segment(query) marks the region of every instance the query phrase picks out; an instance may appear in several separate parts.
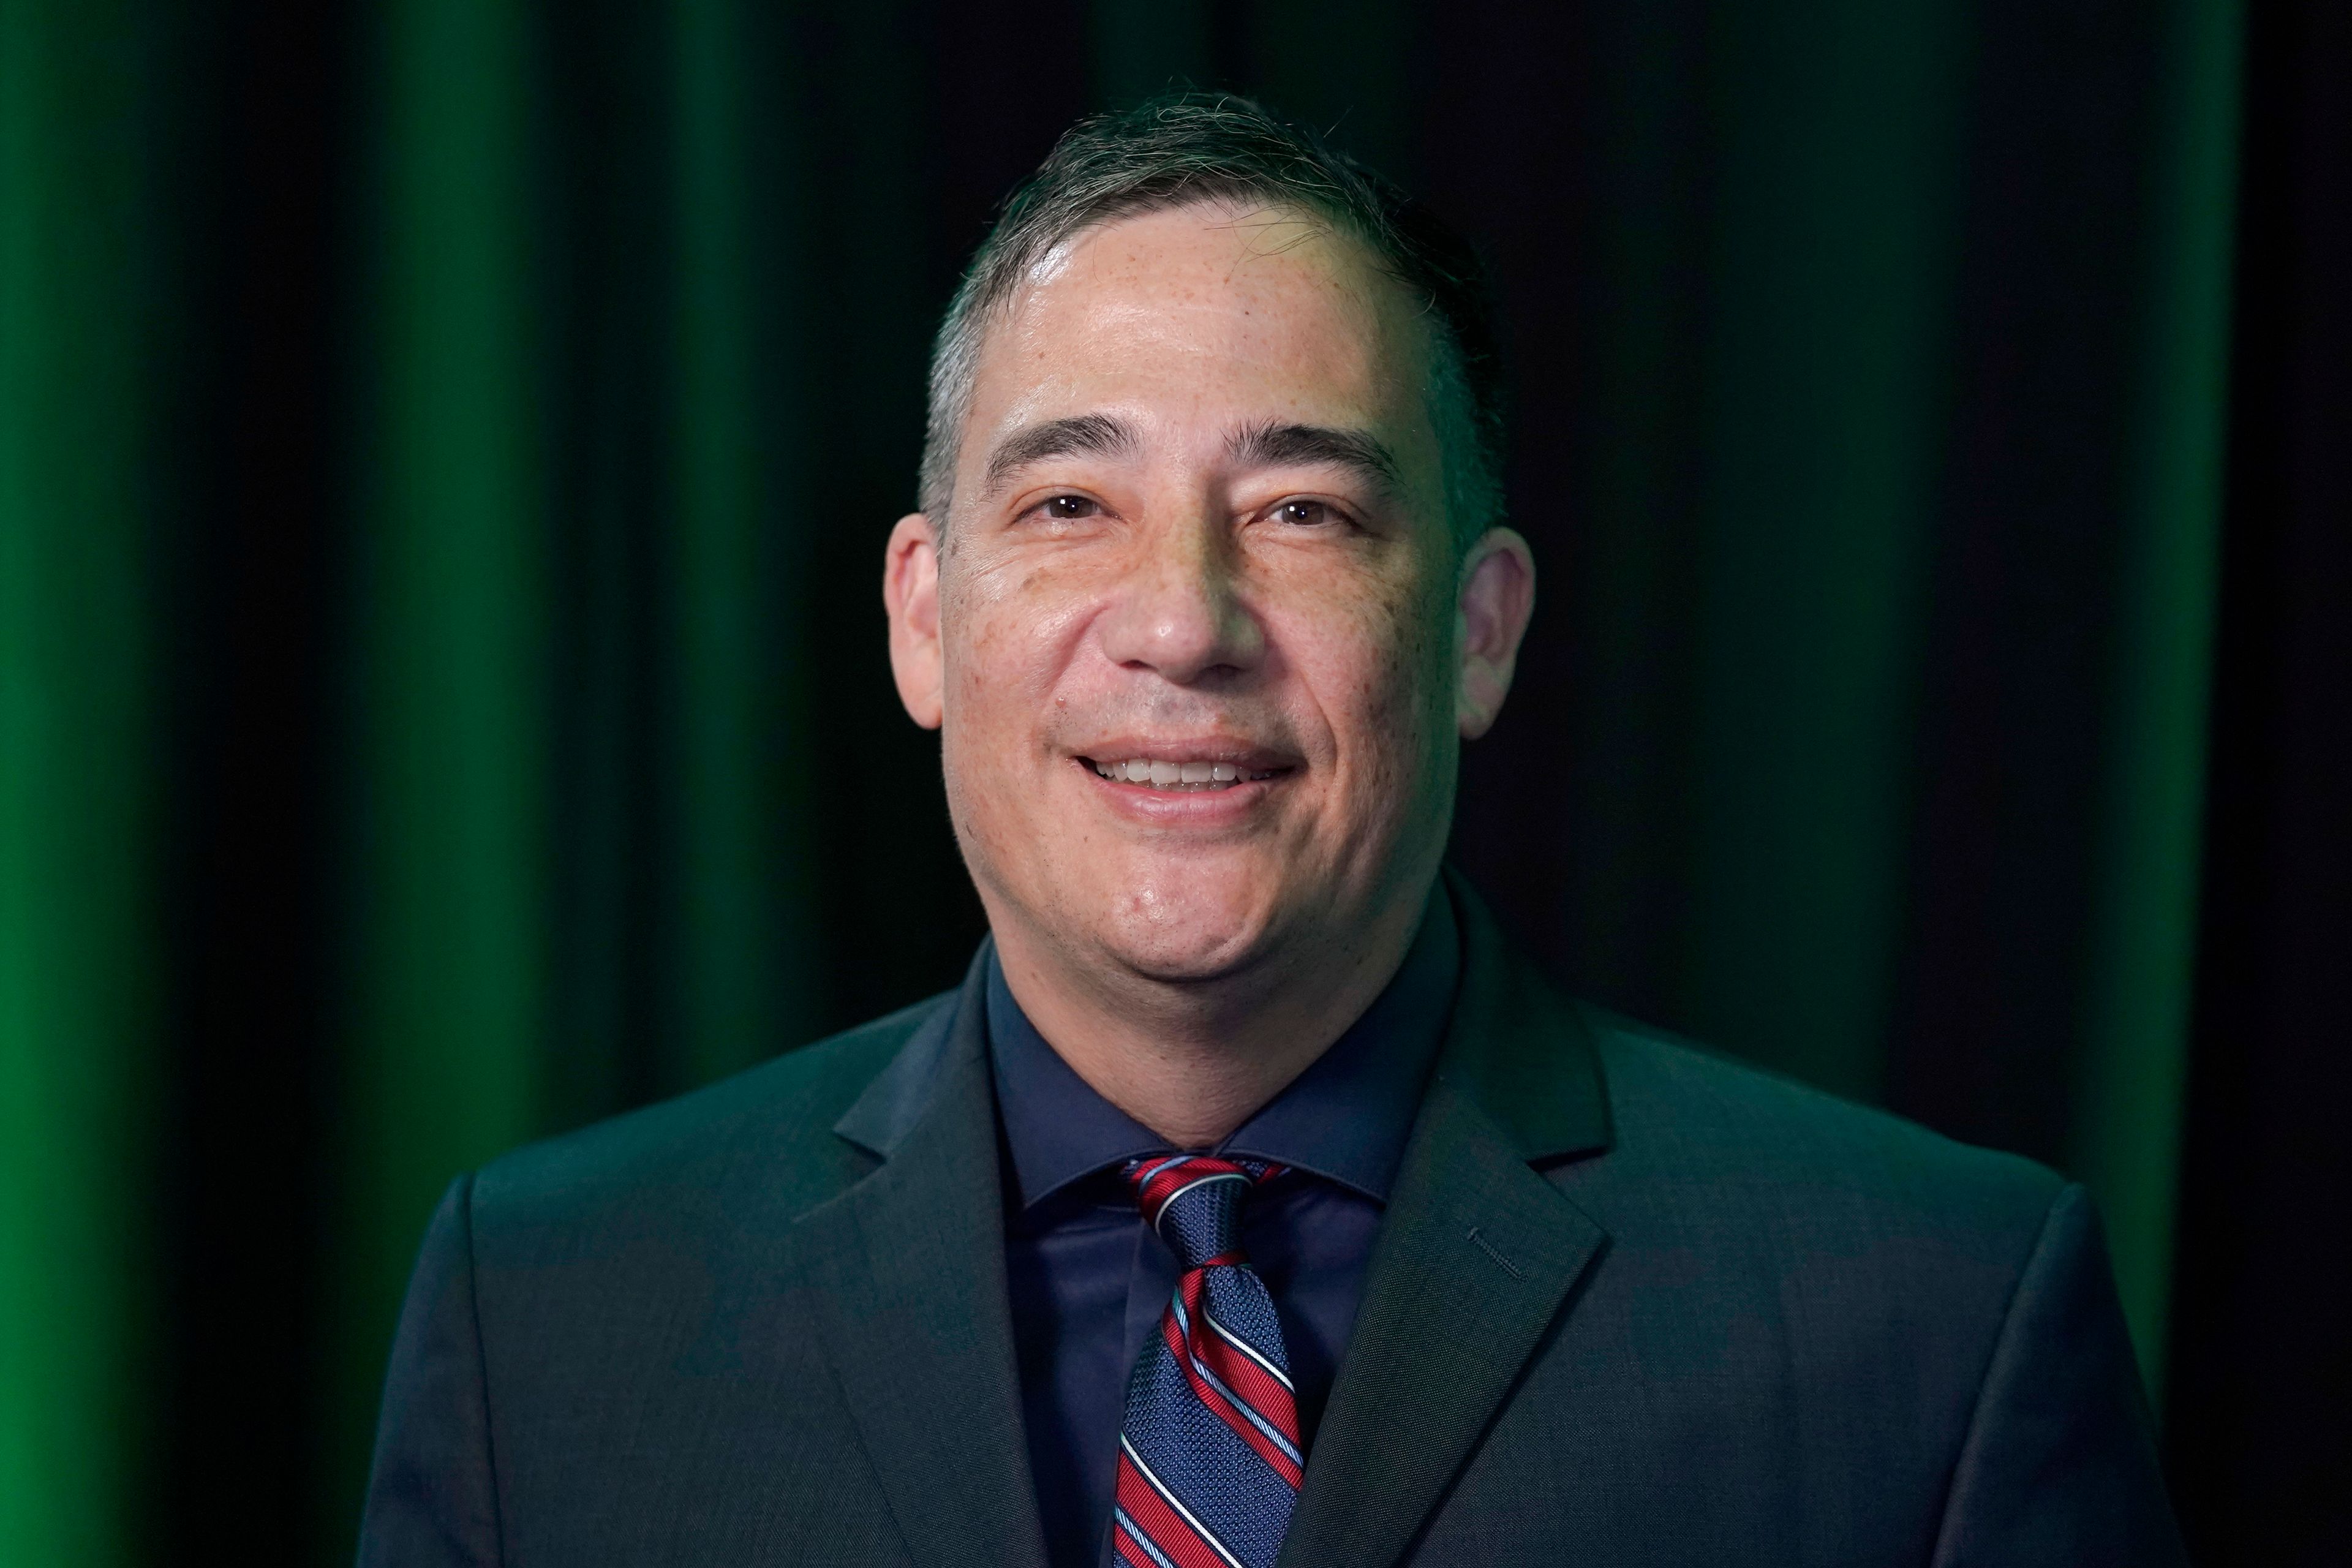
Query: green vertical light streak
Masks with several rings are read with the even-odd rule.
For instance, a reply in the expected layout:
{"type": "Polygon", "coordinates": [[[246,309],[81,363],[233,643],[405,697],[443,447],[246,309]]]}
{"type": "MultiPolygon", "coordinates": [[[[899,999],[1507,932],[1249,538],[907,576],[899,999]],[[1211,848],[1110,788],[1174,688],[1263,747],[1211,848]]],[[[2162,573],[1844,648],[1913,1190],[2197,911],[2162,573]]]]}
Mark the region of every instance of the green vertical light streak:
{"type": "Polygon", "coordinates": [[[794,309],[783,279],[755,262],[755,213],[769,230],[790,226],[791,192],[752,189],[752,98],[740,15],[735,0],[679,0],[675,15],[677,147],[676,514],[678,790],[679,916],[673,925],[687,1075],[698,1083],[741,1068],[814,1033],[808,942],[795,939],[790,916],[808,900],[806,782],[816,771],[800,665],[787,639],[803,619],[791,590],[804,574],[784,570],[793,518],[777,512],[776,468],[792,458],[793,432],[761,418],[761,287],[785,294],[768,309],[794,309]]]}
{"type": "Polygon", "coordinates": [[[1727,5],[1716,47],[1720,132],[1712,431],[1702,584],[1695,918],[1685,1005],[1695,1027],[1829,1089],[1867,1098],[1879,1090],[1894,955],[1900,931],[1908,759],[1926,539],[1941,430],[1965,35],[1951,4],[1891,8],[1865,0],[1811,0],[1811,4],[1727,5]]]}
{"type": "Polygon", "coordinates": [[[525,10],[510,0],[403,0],[386,8],[377,43],[381,211],[374,215],[375,425],[358,561],[357,912],[347,1207],[339,1235],[347,1250],[346,1359],[334,1425],[352,1436],[346,1474],[357,1478],[394,1312],[425,1219],[448,1179],[532,1133],[539,1124],[544,971],[546,703],[541,458],[532,400],[525,10]]]}
{"type": "Polygon", "coordinates": [[[2095,1194],[2106,1223],[2121,1295],[2147,1381],[2160,1397],[2169,1292],[2179,1127],[2193,987],[2207,718],[2226,428],[2231,284],[2242,19],[2237,0],[2170,0],[2149,194],[2151,254],[2136,450],[2113,678],[2111,731],[2074,1168],[2095,1194]]]}
{"type": "Polygon", "coordinates": [[[145,616],[138,291],[131,242],[139,219],[134,16],[127,6],[82,0],[0,0],[0,1563],[54,1568],[125,1563],[134,1548],[133,1498],[149,1367],[139,1278],[152,1005],[145,616]]]}

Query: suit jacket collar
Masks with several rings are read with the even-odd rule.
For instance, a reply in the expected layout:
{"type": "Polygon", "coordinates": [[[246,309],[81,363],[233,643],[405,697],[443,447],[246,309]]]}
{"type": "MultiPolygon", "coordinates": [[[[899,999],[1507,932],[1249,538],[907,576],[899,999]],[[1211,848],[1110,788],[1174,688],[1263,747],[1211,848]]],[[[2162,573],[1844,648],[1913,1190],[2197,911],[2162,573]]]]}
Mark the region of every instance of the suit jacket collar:
{"type": "Polygon", "coordinates": [[[1448,1037],[1417,1121],[1369,1270],[1365,1297],[1316,1443],[1280,1560],[1282,1565],[1337,1563],[1381,1568],[1404,1554],[1459,1472],[1607,1236],[1529,1164],[1600,1153],[1612,1136],[1598,1056],[1579,1016],[1510,949],[1475,894],[1450,873],[1448,882],[1463,928],[1463,979],[1448,1037]]]}
{"type": "Polygon", "coordinates": [[[833,1369],[914,1562],[928,1568],[982,1562],[1044,1568],[1045,1553],[1024,1434],[1007,1290],[995,1113],[979,990],[988,952],[984,946],[956,1000],[931,1016],[835,1125],[836,1132],[885,1162],[841,1195],[808,1214],[794,1229],[798,1266],[833,1369]]]}
{"type": "Polygon", "coordinates": [[[984,1016],[985,980],[992,952],[992,939],[983,939],[960,989],[917,1030],[834,1125],[836,1135],[885,1160],[892,1158],[937,1100],[951,1056],[975,1054],[984,1060],[986,1048],[984,1016]]]}
{"type": "Polygon", "coordinates": [[[1580,1010],[1548,984],[1509,941],[1478,894],[1449,867],[1443,879],[1455,908],[1463,950],[1460,987],[1437,1069],[1481,1108],[1526,1162],[1542,1163],[1603,1152],[1613,1140],[1608,1100],[1598,1052],[1580,1010]]]}

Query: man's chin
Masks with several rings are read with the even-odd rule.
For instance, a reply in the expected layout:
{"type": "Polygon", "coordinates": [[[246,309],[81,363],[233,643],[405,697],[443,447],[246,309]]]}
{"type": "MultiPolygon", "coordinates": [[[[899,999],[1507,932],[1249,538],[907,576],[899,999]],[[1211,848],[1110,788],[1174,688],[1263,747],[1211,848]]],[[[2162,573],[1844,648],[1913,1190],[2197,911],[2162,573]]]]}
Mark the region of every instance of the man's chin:
{"type": "Polygon", "coordinates": [[[1173,918],[1140,919],[1131,916],[1114,920],[1096,934],[1096,943],[1124,969],[1143,978],[1171,984],[1213,983],[1249,969],[1261,959],[1268,945],[1268,924],[1262,911],[1197,909],[1169,912],[1173,918]]]}

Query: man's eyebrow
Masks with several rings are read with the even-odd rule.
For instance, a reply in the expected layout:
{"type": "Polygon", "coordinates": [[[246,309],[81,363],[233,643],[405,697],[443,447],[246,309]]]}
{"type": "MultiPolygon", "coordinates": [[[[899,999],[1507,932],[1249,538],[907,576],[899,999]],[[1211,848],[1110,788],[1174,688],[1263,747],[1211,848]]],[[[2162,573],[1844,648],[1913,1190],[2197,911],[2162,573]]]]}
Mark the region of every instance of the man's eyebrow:
{"type": "Polygon", "coordinates": [[[982,494],[992,495],[1011,476],[1024,467],[1050,458],[1080,454],[1117,457],[1129,457],[1140,449],[1140,442],[1132,426],[1106,415],[1085,415],[1052,420],[1018,430],[1000,442],[988,458],[982,494]]]}
{"type": "Polygon", "coordinates": [[[1244,427],[1228,438],[1228,459],[1241,467],[1331,466],[1351,470],[1378,489],[1392,493],[1402,489],[1399,468],[1391,451],[1380,441],[1367,432],[1299,424],[1261,423],[1244,427]]]}

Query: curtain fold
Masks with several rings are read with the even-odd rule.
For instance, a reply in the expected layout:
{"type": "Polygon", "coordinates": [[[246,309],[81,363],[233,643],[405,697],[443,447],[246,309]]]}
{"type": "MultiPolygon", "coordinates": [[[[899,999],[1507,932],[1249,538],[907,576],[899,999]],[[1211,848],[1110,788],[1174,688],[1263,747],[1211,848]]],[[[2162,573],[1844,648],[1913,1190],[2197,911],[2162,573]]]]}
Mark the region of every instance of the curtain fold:
{"type": "Polygon", "coordinates": [[[364,384],[352,390],[363,424],[351,515],[358,531],[347,601],[357,646],[352,662],[348,1014],[344,1062],[338,1168],[327,1173],[337,1206],[339,1355],[325,1389],[341,1491],[355,1500],[391,1328],[424,1221],[452,1176],[548,1128],[541,1044],[548,1005],[551,752],[546,679],[551,521],[542,503],[544,448],[534,371],[545,342],[536,310],[530,15],[516,0],[404,0],[383,8],[371,50],[379,124],[367,138],[377,210],[360,219],[364,384]]]}
{"type": "Polygon", "coordinates": [[[2132,536],[2118,570],[2119,624],[2108,690],[2111,709],[2089,975],[2084,985],[2079,1121],[2066,1159],[2098,1199],[2142,1370],[2160,1401],[2164,1386],[2189,1039],[2191,1026],[2227,414],[2240,87],[2244,17],[2237,0],[2170,0],[2165,8],[2157,127],[2146,177],[2151,217],[2131,470],[2126,481],[2132,536]]]}
{"type": "Polygon", "coordinates": [[[131,43],[136,10],[125,5],[11,0],[0,5],[0,1561],[74,1566],[123,1562],[136,1548],[155,1361],[145,1273],[152,1253],[148,1184],[168,1177],[151,1159],[154,1095],[155,914],[147,456],[152,337],[139,306],[150,212],[142,140],[142,59],[131,43]]]}

